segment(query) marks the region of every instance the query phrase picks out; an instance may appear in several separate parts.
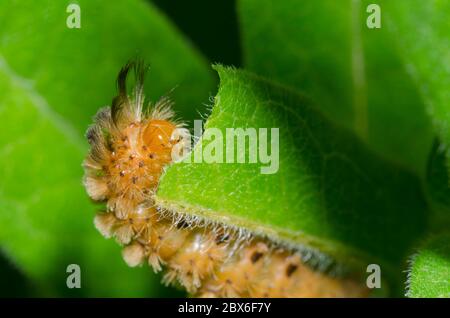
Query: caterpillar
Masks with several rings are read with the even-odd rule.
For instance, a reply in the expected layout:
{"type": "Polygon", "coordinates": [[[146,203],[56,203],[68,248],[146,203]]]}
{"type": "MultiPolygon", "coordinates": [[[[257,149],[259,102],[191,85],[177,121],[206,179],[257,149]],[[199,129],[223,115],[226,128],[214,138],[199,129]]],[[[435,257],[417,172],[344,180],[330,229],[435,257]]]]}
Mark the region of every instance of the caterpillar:
{"type": "Polygon", "coordinates": [[[185,217],[172,215],[155,206],[153,197],[156,191],[159,179],[166,166],[171,163],[173,151],[184,152],[189,151],[190,139],[189,132],[180,120],[175,120],[171,100],[163,96],[157,103],[144,106],[145,100],[143,89],[145,67],[141,61],[127,63],[120,71],[117,80],[118,95],[113,99],[111,107],[106,107],[99,110],[86,134],[90,150],[83,164],[85,172],[83,183],[88,194],[94,201],[106,203],[106,208],[95,216],[94,225],[105,238],[113,238],[123,246],[122,255],[126,263],[132,267],[147,263],[157,272],[164,270],[163,282],[184,287],[188,293],[196,297],[368,297],[368,289],[354,278],[335,277],[310,267],[298,251],[283,247],[267,239],[250,234],[244,236],[223,226],[195,226],[185,217]],[[127,78],[130,70],[134,70],[135,88],[129,96],[127,89],[127,78]]]}

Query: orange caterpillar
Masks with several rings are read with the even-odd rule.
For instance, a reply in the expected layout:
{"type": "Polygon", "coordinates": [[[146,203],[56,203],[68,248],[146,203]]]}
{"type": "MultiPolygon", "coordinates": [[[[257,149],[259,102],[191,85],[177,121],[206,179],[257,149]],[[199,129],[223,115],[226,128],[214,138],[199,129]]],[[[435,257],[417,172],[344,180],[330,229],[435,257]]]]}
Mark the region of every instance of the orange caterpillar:
{"type": "Polygon", "coordinates": [[[137,266],[146,262],[157,272],[165,268],[164,282],[182,285],[191,295],[205,297],[359,297],[368,295],[367,289],[354,280],[336,278],[312,269],[303,262],[299,253],[279,247],[265,239],[252,236],[243,239],[222,227],[211,228],[190,225],[185,219],[162,213],[154,204],[153,198],[163,167],[172,161],[172,151],[184,152],[189,143],[187,130],[174,120],[170,101],[165,97],[154,105],[149,105],[144,111],[144,98],[143,91],[144,69],[141,63],[129,63],[120,72],[118,78],[118,96],[114,99],[111,107],[101,109],[95,117],[95,124],[88,129],[87,136],[91,149],[84,163],[85,172],[84,183],[90,197],[96,201],[106,202],[106,210],[95,217],[95,226],[107,238],[113,237],[124,246],[123,257],[129,266],[137,266]],[[126,83],[127,75],[132,68],[135,72],[136,86],[132,96],[127,95],[126,83]]]}

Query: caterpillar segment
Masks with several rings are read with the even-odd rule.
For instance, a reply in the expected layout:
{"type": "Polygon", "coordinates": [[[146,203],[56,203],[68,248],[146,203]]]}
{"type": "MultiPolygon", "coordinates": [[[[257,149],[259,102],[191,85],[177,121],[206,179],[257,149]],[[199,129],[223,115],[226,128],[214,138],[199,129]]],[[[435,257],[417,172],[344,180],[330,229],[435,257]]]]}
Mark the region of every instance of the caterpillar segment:
{"type": "Polygon", "coordinates": [[[134,62],[128,64],[120,71],[117,82],[118,96],[113,99],[112,106],[101,109],[94,118],[94,124],[88,129],[87,136],[91,149],[83,164],[85,169],[84,184],[88,194],[94,201],[106,202],[106,209],[95,216],[94,225],[105,238],[115,238],[118,243],[124,246],[122,253],[125,262],[132,267],[147,263],[156,272],[164,270],[163,282],[183,286],[192,296],[205,297],[368,297],[368,290],[357,281],[349,278],[337,278],[313,269],[303,262],[299,253],[279,246],[265,238],[251,236],[243,240],[235,232],[224,227],[195,226],[182,218],[176,218],[159,210],[154,204],[153,196],[157,188],[160,176],[165,166],[172,162],[174,153],[180,157],[189,150],[190,135],[180,122],[175,120],[169,98],[163,98],[155,104],[144,107],[143,82],[145,69],[142,63],[134,62]],[[136,84],[131,96],[127,92],[127,75],[132,69],[135,73],[136,84]]]}

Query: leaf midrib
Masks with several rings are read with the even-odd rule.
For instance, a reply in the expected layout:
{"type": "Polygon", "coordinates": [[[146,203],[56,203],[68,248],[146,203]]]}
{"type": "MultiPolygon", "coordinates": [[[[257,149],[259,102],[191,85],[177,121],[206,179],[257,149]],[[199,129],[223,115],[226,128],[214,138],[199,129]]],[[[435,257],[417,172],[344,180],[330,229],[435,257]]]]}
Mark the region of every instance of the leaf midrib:
{"type": "Polygon", "coordinates": [[[86,150],[86,146],[83,140],[73,125],[59,114],[53,110],[43,95],[38,92],[36,88],[32,85],[33,81],[22,77],[11,68],[4,56],[0,54],[0,71],[2,71],[10,78],[12,83],[23,90],[25,94],[30,98],[31,103],[42,117],[50,121],[76,148],[81,154],[84,154],[86,150]]]}

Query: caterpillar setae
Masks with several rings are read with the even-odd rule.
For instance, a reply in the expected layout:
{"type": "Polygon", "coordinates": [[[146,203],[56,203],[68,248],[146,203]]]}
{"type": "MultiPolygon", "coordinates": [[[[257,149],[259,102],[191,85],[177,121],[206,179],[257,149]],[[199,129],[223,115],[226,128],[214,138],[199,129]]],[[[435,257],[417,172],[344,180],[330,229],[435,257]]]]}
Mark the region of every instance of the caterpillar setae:
{"type": "Polygon", "coordinates": [[[301,254],[294,250],[285,248],[264,238],[250,235],[243,238],[237,231],[228,230],[225,226],[195,226],[182,216],[175,216],[161,210],[155,206],[153,198],[165,166],[172,162],[172,150],[185,151],[190,141],[189,133],[180,121],[175,120],[171,102],[166,96],[144,108],[143,84],[145,72],[142,62],[130,62],[120,70],[117,80],[118,94],[113,100],[111,106],[100,109],[86,135],[91,148],[83,164],[85,171],[84,182],[88,195],[95,201],[106,203],[106,210],[97,214],[94,220],[96,228],[107,238],[113,237],[124,247],[122,253],[125,262],[130,266],[137,266],[146,262],[157,272],[164,269],[164,283],[182,285],[191,295],[199,297],[363,297],[368,295],[368,289],[355,279],[335,277],[312,268],[303,261],[301,254]],[[126,82],[128,74],[132,69],[135,74],[135,87],[132,94],[128,95],[126,82]]]}

